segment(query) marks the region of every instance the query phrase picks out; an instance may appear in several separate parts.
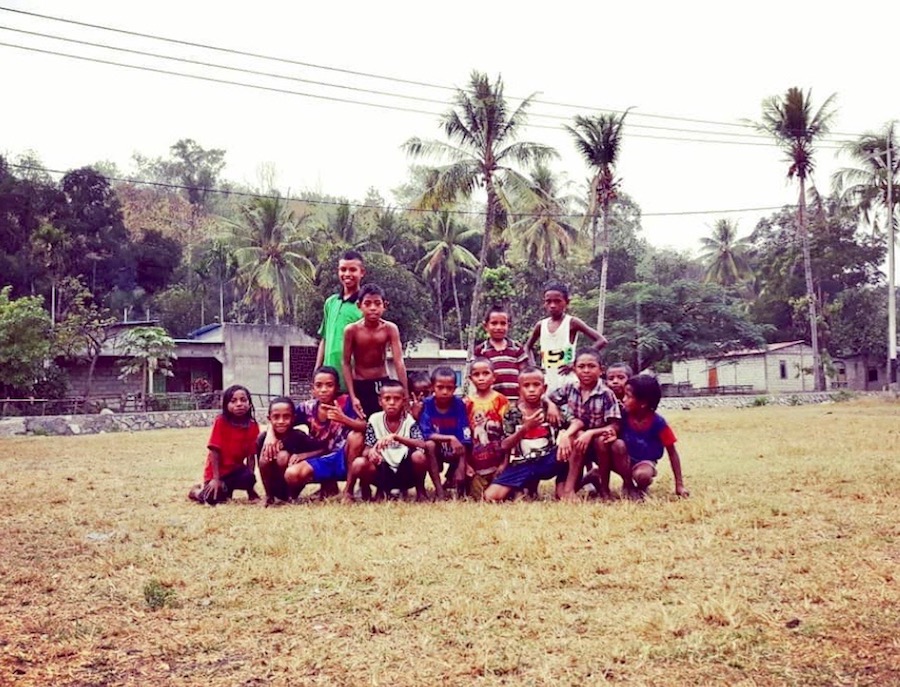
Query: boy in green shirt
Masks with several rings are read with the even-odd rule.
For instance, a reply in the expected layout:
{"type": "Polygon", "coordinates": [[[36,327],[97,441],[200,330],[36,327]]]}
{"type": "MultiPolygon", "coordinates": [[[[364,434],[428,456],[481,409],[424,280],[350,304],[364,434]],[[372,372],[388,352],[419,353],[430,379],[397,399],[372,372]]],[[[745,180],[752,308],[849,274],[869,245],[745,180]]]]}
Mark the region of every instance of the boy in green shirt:
{"type": "Polygon", "coordinates": [[[317,353],[315,369],[319,369],[323,365],[331,366],[339,372],[339,389],[346,391],[347,387],[342,375],[344,328],[362,318],[362,313],[358,306],[360,282],[365,274],[365,268],[362,256],[359,252],[350,250],[343,254],[338,263],[338,277],[341,283],[341,292],[333,294],[326,299],[324,306],[323,320],[318,332],[320,340],[317,353]]]}

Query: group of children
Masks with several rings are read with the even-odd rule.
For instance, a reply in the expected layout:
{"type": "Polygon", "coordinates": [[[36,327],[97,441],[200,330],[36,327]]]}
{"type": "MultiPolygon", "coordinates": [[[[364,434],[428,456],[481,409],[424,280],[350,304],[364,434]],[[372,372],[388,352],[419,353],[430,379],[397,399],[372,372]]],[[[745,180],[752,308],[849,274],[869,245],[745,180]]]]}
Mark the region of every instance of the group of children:
{"type": "Polygon", "coordinates": [[[452,491],[459,496],[495,502],[537,493],[540,481],[554,480],[556,498],[574,501],[580,488],[591,484],[598,497],[609,498],[612,471],[623,479],[623,496],[642,499],[657,473],[656,463],[667,451],[678,495],[686,495],[673,431],[656,411],[661,395],[658,382],[650,375],[634,375],[625,363],[610,365],[604,377],[599,351],[607,341],[582,321],[566,313],[569,293],[562,284],[549,284],[543,293],[547,317],[536,324],[524,347],[509,338],[509,315],[502,307],[489,309],[484,324],[488,338],[477,347],[469,368],[470,394],[457,397],[457,377],[452,369],[440,366],[428,376],[414,374],[407,378],[397,326],[382,317],[386,307],[385,292],[375,284],[359,285],[365,271],[361,255],[348,251],[338,263],[341,292],[327,299],[312,390],[313,398],[296,406],[289,397],[274,398],[268,406],[268,428],[261,434],[248,389],[235,385],[223,392],[223,408],[210,437],[203,483],[191,488],[190,498],[211,505],[228,499],[234,490],[245,490],[254,501],[257,463],[268,506],[297,499],[306,484],[319,483],[321,497],[340,494],[344,500],[382,498],[415,490],[417,500],[427,500],[426,479],[430,477],[437,500],[452,491]],[[576,352],[575,341],[579,333],[592,341],[593,347],[576,352]],[[390,349],[398,379],[389,378],[385,354],[390,349]],[[540,366],[534,365],[533,344],[540,345],[540,366]]]}

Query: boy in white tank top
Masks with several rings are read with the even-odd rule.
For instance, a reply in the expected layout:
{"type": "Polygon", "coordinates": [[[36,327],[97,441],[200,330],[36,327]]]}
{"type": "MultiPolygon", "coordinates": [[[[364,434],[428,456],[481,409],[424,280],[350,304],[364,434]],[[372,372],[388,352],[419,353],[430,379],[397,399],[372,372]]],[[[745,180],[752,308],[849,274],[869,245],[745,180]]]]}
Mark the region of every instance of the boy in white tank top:
{"type": "Polygon", "coordinates": [[[568,287],[560,283],[548,283],[544,290],[544,307],[548,317],[541,320],[536,324],[525,345],[531,364],[535,363],[533,351],[535,342],[540,344],[540,366],[544,371],[548,394],[575,380],[573,369],[576,348],[575,344],[578,334],[582,334],[592,340],[596,349],[600,350],[608,343],[607,339],[577,317],[567,314],[569,299],[568,287]]]}

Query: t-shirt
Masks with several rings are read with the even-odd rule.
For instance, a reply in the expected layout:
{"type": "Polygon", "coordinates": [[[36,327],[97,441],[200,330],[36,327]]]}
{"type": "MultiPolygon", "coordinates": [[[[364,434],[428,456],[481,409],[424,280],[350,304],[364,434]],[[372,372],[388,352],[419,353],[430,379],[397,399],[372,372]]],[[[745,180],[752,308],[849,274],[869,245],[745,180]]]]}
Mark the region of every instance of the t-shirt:
{"type": "Polygon", "coordinates": [[[323,364],[335,368],[339,376],[339,389],[346,390],[342,372],[344,331],[346,327],[362,318],[362,313],[357,304],[358,300],[358,292],[345,300],[341,294],[333,294],[326,299],[323,309],[323,319],[318,332],[318,336],[325,341],[323,364]]]}
{"type": "Polygon", "coordinates": [[[504,453],[500,447],[503,437],[503,420],[510,406],[509,402],[504,395],[494,390],[487,398],[475,396],[467,397],[464,401],[471,430],[472,446],[470,465],[477,474],[488,474],[496,470],[503,463],[504,453]]]}
{"type": "Polygon", "coordinates": [[[506,342],[506,348],[499,350],[494,347],[489,339],[474,348],[474,357],[483,357],[491,362],[495,378],[493,388],[507,397],[512,404],[518,400],[518,376],[520,371],[527,363],[527,353],[521,345],[507,337],[506,342]]]}
{"type": "MultiPolygon", "coordinates": [[[[246,425],[237,425],[230,422],[221,413],[215,420],[207,446],[208,449],[219,451],[219,476],[223,477],[233,472],[241,466],[247,456],[254,456],[256,452],[256,443],[259,432],[259,427],[255,420],[251,419],[246,425]]],[[[208,455],[204,471],[204,482],[213,479],[213,467],[208,455]]]]}
{"type": "Polygon", "coordinates": [[[588,394],[587,398],[583,398],[579,382],[565,384],[548,396],[558,407],[566,406],[572,418],[581,420],[584,424],[584,429],[593,429],[605,426],[612,420],[619,420],[621,416],[620,406],[613,392],[600,379],[596,386],[588,394]]]}
{"type": "MultiPolygon", "coordinates": [[[[281,448],[286,451],[291,455],[321,450],[326,448],[323,444],[305,433],[294,428],[290,428],[283,436],[277,439],[281,442],[281,448]]],[[[261,452],[266,439],[266,433],[261,433],[258,438],[256,444],[256,455],[259,456],[261,452]]]]}
{"type": "MultiPolygon", "coordinates": [[[[396,434],[405,438],[419,440],[423,439],[422,433],[418,425],[409,413],[404,414],[399,427],[395,432],[386,427],[385,412],[381,411],[374,414],[368,419],[365,438],[365,445],[371,449],[379,440],[391,434],[396,434]]],[[[402,461],[410,450],[406,445],[395,441],[381,450],[381,455],[384,462],[395,472],[402,461]]]]}
{"type": "MultiPolygon", "coordinates": [[[[455,396],[451,399],[451,404],[449,410],[443,412],[437,409],[434,397],[430,396],[423,401],[423,407],[418,421],[421,433],[427,441],[433,434],[452,435],[464,444],[471,444],[471,432],[465,404],[462,399],[455,396]]],[[[443,443],[437,447],[442,456],[452,453],[447,444],[443,443]]]]}
{"type": "Polygon", "coordinates": [[[674,445],[677,440],[675,434],[661,415],[654,413],[650,426],[643,430],[636,429],[627,415],[623,415],[620,431],[620,437],[624,442],[632,462],[650,461],[656,463],[662,456],[665,448],[674,445]]]}
{"type": "MultiPolygon", "coordinates": [[[[544,457],[556,447],[557,437],[559,429],[546,421],[540,425],[526,431],[524,435],[515,446],[511,448],[509,463],[513,464],[534,461],[544,457]]],[[[524,414],[517,404],[512,404],[504,416],[503,429],[504,438],[515,434],[524,424],[524,414]]],[[[569,418],[567,409],[563,407],[560,411],[562,415],[562,426],[568,425],[569,418]]],[[[546,402],[542,402],[542,407],[546,417],[548,407],[546,402]]]]}
{"type": "MultiPolygon", "coordinates": [[[[304,424],[308,426],[310,436],[320,442],[327,451],[336,451],[343,447],[351,430],[349,426],[339,422],[330,420],[320,421],[318,415],[319,401],[311,399],[297,404],[295,411],[295,422],[299,425],[304,424]]],[[[342,409],[343,413],[352,419],[359,419],[352,405],[352,401],[348,394],[342,394],[335,399],[334,404],[342,409]]]]}

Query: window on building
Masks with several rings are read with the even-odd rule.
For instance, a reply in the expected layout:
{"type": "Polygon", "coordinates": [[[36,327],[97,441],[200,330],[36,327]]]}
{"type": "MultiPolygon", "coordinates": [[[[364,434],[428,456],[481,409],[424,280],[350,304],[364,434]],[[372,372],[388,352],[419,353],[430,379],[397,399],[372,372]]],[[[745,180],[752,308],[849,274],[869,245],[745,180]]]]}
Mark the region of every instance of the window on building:
{"type": "Polygon", "coordinates": [[[268,393],[270,397],[279,396],[284,395],[284,347],[279,346],[277,347],[273,346],[268,348],[268,393]]]}
{"type": "Polygon", "coordinates": [[[787,368],[787,362],[784,360],[779,360],[779,375],[780,379],[788,379],[787,368]]]}
{"type": "Polygon", "coordinates": [[[878,368],[874,367],[869,367],[867,375],[868,382],[878,382],[878,368]]]}

